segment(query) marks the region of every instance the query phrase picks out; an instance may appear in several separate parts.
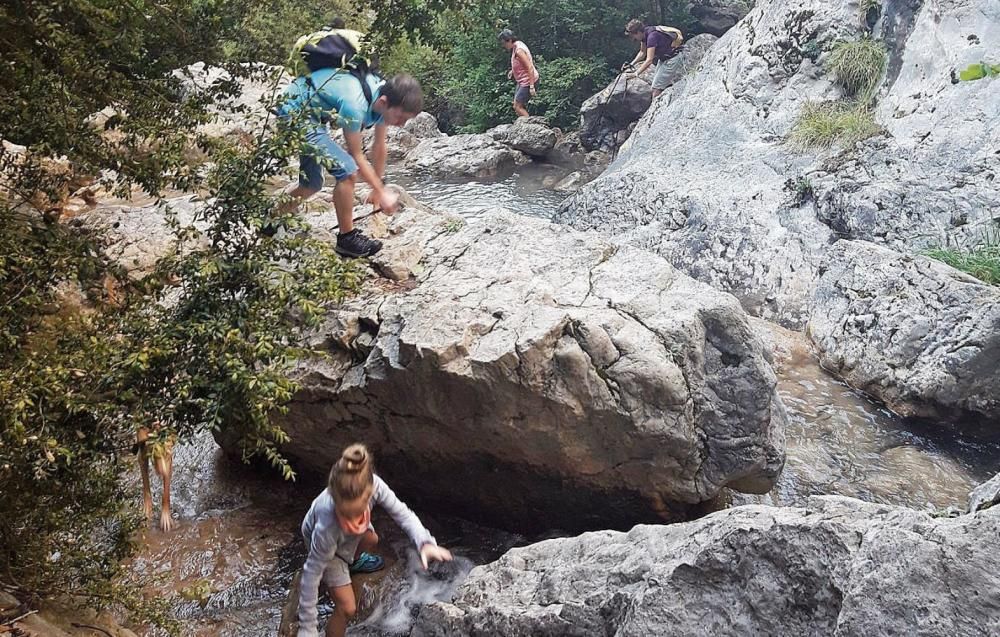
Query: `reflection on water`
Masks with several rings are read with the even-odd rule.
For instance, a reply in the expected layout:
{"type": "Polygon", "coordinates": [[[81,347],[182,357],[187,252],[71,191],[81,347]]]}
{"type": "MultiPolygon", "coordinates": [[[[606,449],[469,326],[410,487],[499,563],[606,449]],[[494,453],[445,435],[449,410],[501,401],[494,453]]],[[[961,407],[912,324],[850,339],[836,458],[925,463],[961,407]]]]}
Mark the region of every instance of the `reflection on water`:
{"type": "Polygon", "coordinates": [[[779,391],[789,415],[789,426],[786,432],[787,460],[784,472],[770,498],[774,503],[785,505],[800,503],[808,495],[839,494],[881,503],[904,505],[919,509],[964,506],[970,490],[1000,471],[1000,445],[975,441],[952,434],[948,428],[905,421],[821,370],[804,335],[758,321],[770,331],[775,370],[779,380],[779,391]]]}
{"type": "Polygon", "coordinates": [[[470,181],[452,182],[436,177],[410,175],[403,171],[393,172],[392,167],[388,169],[388,180],[406,189],[415,199],[435,209],[468,217],[475,217],[490,209],[501,207],[519,214],[550,219],[568,194],[554,191],[551,187],[569,173],[569,169],[547,164],[530,164],[520,168],[514,175],[498,181],[470,181]]]}

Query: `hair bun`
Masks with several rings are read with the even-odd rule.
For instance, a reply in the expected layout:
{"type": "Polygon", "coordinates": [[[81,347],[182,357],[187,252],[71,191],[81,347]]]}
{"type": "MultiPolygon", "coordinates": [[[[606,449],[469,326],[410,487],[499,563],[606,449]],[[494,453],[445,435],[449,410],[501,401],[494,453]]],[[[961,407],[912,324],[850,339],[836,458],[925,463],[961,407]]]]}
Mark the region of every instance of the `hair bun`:
{"type": "Polygon", "coordinates": [[[341,457],[341,461],[342,467],[345,472],[352,473],[363,471],[367,465],[369,460],[367,448],[360,444],[353,444],[344,450],[341,457]]]}
{"type": "Polygon", "coordinates": [[[331,470],[328,480],[328,487],[336,500],[350,500],[360,497],[372,488],[373,480],[373,460],[372,455],[364,444],[356,443],[345,448],[331,470]]]}

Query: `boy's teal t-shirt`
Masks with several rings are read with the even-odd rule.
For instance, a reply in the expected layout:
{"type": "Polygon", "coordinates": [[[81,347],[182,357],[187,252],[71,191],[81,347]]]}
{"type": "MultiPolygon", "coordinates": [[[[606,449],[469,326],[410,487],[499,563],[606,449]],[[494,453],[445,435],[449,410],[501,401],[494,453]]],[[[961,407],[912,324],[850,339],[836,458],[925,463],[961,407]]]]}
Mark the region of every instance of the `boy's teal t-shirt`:
{"type": "MultiPolygon", "coordinates": [[[[285,91],[282,109],[286,113],[304,108],[319,109],[330,116],[334,125],[347,131],[357,132],[382,123],[382,115],[374,112],[366,99],[358,78],[341,69],[321,69],[308,75],[296,78],[285,91]]],[[[377,100],[384,80],[374,75],[369,75],[365,78],[372,90],[372,104],[377,100]]]]}

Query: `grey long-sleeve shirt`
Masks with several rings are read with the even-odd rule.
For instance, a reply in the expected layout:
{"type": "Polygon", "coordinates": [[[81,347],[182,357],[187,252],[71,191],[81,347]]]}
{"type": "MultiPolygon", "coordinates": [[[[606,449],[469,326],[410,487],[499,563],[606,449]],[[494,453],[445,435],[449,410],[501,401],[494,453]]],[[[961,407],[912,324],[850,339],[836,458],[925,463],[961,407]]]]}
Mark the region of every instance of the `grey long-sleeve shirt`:
{"type": "MultiPolygon", "coordinates": [[[[336,519],[334,499],[328,489],[315,498],[302,523],[302,532],[309,549],[301,580],[298,617],[299,621],[298,637],[314,637],[318,635],[317,607],[319,587],[325,567],[336,558],[338,549],[349,536],[342,530],[336,519]]],[[[406,533],[414,543],[418,550],[425,544],[436,544],[436,540],[422,524],[417,516],[401,501],[381,478],[376,475],[374,479],[374,491],[369,506],[380,505],[406,533]]],[[[346,560],[351,560],[354,556],[341,556],[346,560]]]]}

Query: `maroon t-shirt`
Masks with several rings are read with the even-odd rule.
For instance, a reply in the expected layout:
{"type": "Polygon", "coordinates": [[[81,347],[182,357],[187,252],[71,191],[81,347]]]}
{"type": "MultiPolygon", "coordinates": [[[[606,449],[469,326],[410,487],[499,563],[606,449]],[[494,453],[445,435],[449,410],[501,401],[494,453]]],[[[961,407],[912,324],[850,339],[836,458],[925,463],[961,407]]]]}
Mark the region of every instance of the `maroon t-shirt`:
{"type": "Polygon", "coordinates": [[[656,52],[655,59],[660,60],[669,58],[672,51],[671,45],[674,39],[674,37],[657,30],[656,27],[651,26],[644,29],[644,41],[647,48],[655,47],[656,52]]]}

